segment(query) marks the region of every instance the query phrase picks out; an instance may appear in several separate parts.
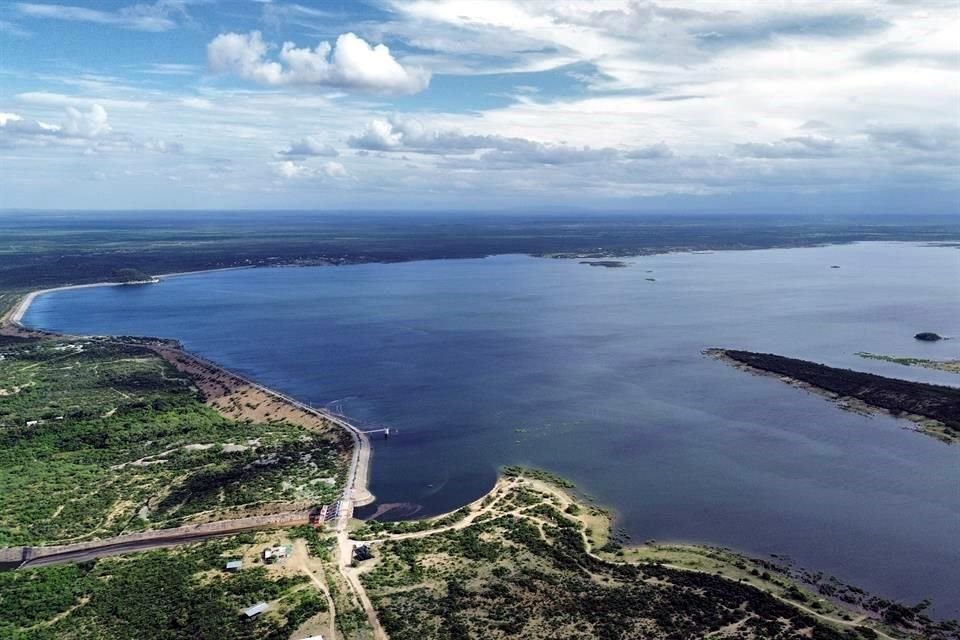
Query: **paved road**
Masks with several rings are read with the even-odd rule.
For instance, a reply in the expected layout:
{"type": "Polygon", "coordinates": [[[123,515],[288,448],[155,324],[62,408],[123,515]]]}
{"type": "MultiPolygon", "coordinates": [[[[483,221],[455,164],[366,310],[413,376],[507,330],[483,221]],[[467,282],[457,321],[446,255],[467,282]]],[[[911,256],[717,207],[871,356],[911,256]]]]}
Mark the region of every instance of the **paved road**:
{"type": "Polygon", "coordinates": [[[191,543],[257,529],[304,524],[309,521],[309,513],[305,511],[276,516],[245,518],[217,522],[185,528],[144,532],[73,545],[64,545],[62,549],[37,547],[34,552],[41,555],[30,557],[21,564],[21,568],[43,566],[68,562],[80,562],[102,557],[143,551],[191,543]]]}

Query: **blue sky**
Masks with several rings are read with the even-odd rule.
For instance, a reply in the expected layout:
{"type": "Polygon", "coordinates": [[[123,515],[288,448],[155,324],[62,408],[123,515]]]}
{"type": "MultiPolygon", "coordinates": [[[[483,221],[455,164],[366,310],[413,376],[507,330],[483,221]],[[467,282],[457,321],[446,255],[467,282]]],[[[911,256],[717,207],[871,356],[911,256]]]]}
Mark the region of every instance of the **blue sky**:
{"type": "Polygon", "coordinates": [[[451,209],[743,210],[853,212],[959,212],[960,200],[960,5],[954,0],[839,0],[835,2],[771,0],[391,0],[303,2],[220,0],[56,2],[0,2],[0,208],[156,209],[160,208],[451,209]]]}

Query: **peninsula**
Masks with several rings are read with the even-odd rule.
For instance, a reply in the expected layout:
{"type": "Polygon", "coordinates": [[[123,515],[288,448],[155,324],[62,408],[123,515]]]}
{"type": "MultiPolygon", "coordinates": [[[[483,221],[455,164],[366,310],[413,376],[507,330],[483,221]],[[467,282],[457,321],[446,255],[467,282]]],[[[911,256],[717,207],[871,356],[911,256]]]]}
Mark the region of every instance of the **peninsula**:
{"type": "Polygon", "coordinates": [[[730,349],[708,349],[706,354],[735,364],[750,371],[773,375],[795,386],[803,386],[825,395],[849,408],[856,410],[878,410],[911,420],[918,430],[948,442],[960,441],[960,388],[916,382],[834,367],[779,355],[730,349]]]}

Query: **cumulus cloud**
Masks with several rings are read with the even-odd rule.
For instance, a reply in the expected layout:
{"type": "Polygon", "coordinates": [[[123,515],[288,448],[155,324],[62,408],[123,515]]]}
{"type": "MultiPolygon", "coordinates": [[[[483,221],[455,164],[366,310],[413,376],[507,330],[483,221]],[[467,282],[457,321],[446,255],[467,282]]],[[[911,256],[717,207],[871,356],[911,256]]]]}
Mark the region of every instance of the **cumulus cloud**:
{"type": "Polygon", "coordinates": [[[87,138],[93,138],[111,133],[111,127],[108,122],[108,115],[104,107],[95,103],[87,113],[73,107],[68,107],[66,111],[66,118],[62,126],[62,132],[66,137],[87,138]]]}
{"type": "Polygon", "coordinates": [[[111,133],[112,129],[108,121],[108,115],[105,109],[99,104],[94,104],[89,110],[85,112],[73,107],[67,107],[64,118],[61,124],[50,124],[35,120],[28,120],[18,114],[10,113],[0,114],[0,132],[9,143],[18,138],[39,137],[69,139],[92,139],[102,137],[111,133]]]}
{"type": "Polygon", "coordinates": [[[832,139],[807,136],[798,136],[785,138],[774,142],[766,143],[747,143],[735,145],[736,154],[743,157],[766,159],[798,159],[823,158],[835,155],[837,148],[836,142],[832,139]]]}
{"type": "Polygon", "coordinates": [[[310,166],[304,163],[288,160],[284,161],[272,163],[273,172],[277,175],[286,179],[295,179],[315,177],[343,178],[348,175],[346,169],[341,163],[333,161],[325,162],[317,167],[310,166]]]}
{"type": "Polygon", "coordinates": [[[336,157],[340,154],[334,147],[312,136],[307,136],[299,140],[291,142],[289,146],[277,153],[278,156],[294,158],[313,157],[336,157]]]}
{"type": "Polygon", "coordinates": [[[344,33],[337,38],[336,43],[322,42],[314,48],[298,48],[293,42],[284,42],[275,61],[267,56],[273,47],[264,41],[259,30],[246,34],[232,33],[220,34],[207,45],[207,59],[210,70],[216,73],[231,73],[260,84],[273,86],[290,85],[315,85],[391,94],[412,94],[420,92],[428,86],[431,74],[421,67],[401,65],[393,56],[386,45],[380,44],[373,46],[353,33],[344,33]]]}

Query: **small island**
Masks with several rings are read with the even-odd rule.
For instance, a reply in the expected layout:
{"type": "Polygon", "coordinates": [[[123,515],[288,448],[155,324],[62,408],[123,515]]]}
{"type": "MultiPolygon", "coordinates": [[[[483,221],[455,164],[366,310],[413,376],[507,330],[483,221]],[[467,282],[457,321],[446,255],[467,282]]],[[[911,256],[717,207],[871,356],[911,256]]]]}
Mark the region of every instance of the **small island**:
{"type": "Polygon", "coordinates": [[[595,267],[616,268],[628,267],[628,263],[618,260],[581,260],[579,264],[584,264],[595,267]]]}

